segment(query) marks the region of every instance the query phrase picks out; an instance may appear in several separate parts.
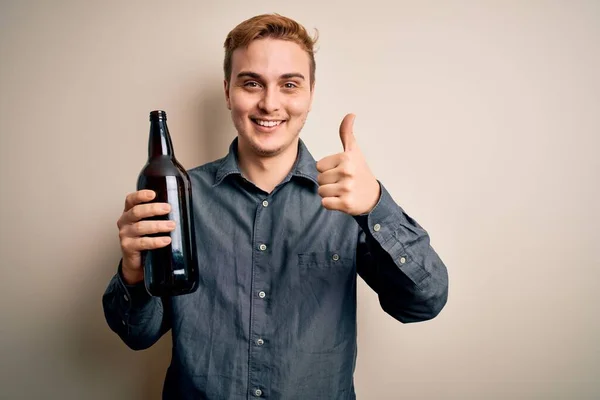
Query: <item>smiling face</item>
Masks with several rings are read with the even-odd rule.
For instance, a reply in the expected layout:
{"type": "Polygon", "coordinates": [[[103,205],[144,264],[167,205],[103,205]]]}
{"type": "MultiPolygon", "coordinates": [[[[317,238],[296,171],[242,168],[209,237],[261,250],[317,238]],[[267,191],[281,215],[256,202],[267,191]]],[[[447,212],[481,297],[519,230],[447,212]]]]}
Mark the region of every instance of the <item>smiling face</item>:
{"type": "Polygon", "coordinates": [[[310,79],[310,63],[308,54],[296,43],[278,39],[265,38],[252,41],[247,48],[237,48],[232,55],[232,70],[229,83],[225,80],[224,87],[228,107],[231,111],[232,119],[238,133],[238,150],[244,154],[251,153],[259,158],[272,157],[296,150],[299,134],[304,124],[311,107],[313,94],[310,79]]]}

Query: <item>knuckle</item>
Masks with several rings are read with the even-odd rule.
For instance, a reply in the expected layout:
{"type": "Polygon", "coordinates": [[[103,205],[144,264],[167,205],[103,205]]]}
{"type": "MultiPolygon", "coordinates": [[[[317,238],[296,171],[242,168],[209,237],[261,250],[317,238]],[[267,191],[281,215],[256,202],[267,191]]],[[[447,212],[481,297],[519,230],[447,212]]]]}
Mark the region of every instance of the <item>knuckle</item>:
{"type": "Polygon", "coordinates": [[[161,240],[161,238],[146,238],[148,239],[147,242],[146,249],[154,249],[162,247],[160,244],[161,240]]]}
{"type": "Polygon", "coordinates": [[[150,238],[146,237],[141,237],[139,241],[139,246],[141,250],[147,250],[152,248],[151,246],[151,242],[150,238]]]}
{"type": "Polygon", "coordinates": [[[128,193],[125,199],[125,209],[127,209],[131,208],[134,204],[135,193],[128,193]]]}
{"type": "Polygon", "coordinates": [[[141,236],[145,233],[143,224],[142,224],[138,222],[138,223],[133,224],[133,229],[136,235],[137,236],[141,236]]]}
{"type": "Polygon", "coordinates": [[[138,220],[142,218],[142,216],[141,207],[136,206],[131,209],[131,214],[135,220],[138,220]]]}
{"type": "Polygon", "coordinates": [[[121,238],[121,248],[122,248],[124,252],[128,252],[130,250],[131,246],[131,241],[128,237],[125,237],[121,238]]]}
{"type": "Polygon", "coordinates": [[[345,176],[349,177],[353,177],[355,170],[351,163],[350,165],[349,163],[347,164],[346,164],[344,168],[344,172],[345,176]]]}

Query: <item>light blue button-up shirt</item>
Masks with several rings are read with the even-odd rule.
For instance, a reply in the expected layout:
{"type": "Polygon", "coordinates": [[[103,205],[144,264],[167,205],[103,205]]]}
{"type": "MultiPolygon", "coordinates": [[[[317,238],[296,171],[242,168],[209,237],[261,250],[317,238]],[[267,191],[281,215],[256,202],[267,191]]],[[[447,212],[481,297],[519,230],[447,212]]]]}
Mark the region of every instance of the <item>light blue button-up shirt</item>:
{"type": "Polygon", "coordinates": [[[368,214],[356,217],[323,208],[318,191],[316,163],[301,140],[297,160],[288,176],[269,194],[243,178],[237,164],[237,138],[226,157],[188,171],[192,182],[197,250],[199,257],[200,284],[193,294],[168,298],[150,297],[142,284],[127,286],[117,271],[102,299],[107,322],[129,347],[136,350],[148,348],[170,329],[172,333],[172,360],[166,375],[163,393],[164,399],[355,399],[353,376],[356,357],[356,287],[357,273],[377,293],[383,310],[403,323],[428,320],[436,316],[447,302],[448,280],[446,267],[431,246],[427,232],[396,203],[382,184],[378,205],[368,214]]]}

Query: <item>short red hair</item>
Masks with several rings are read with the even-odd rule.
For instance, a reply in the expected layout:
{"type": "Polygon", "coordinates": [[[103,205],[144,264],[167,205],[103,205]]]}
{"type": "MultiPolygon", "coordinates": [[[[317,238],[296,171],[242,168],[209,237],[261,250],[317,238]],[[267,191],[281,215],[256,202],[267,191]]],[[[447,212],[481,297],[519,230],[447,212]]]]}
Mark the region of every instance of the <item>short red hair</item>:
{"type": "Polygon", "coordinates": [[[276,14],[262,14],[244,21],[235,27],[228,35],[224,43],[225,52],[224,65],[224,71],[226,82],[230,82],[232,71],[232,55],[235,49],[242,47],[246,47],[254,40],[265,38],[271,38],[291,41],[297,44],[309,55],[310,65],[310,79],[311,85],[314,84],[316,65],[314,57],[315,52],[314,47],[317,41],[318,35],[318,30],[314,38],[310,37],[306,29],[299,23],[289,18],[276,14]]]}

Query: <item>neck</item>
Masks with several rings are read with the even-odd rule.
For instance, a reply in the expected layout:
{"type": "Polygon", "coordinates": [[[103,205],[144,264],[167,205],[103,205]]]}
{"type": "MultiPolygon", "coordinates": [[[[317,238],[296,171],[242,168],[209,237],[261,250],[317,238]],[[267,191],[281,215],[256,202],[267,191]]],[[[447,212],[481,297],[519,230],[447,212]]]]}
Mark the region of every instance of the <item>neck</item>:
{"type": "Polygon", "coordinates": [[[238,140],[238,163],[243,176],[259,188],[270,194],[276,186],[289,174],[296,160],[298,152],[298,139],[279,154],[267,157],[258,155],[254,152],[244,143],[238,140]]]}

